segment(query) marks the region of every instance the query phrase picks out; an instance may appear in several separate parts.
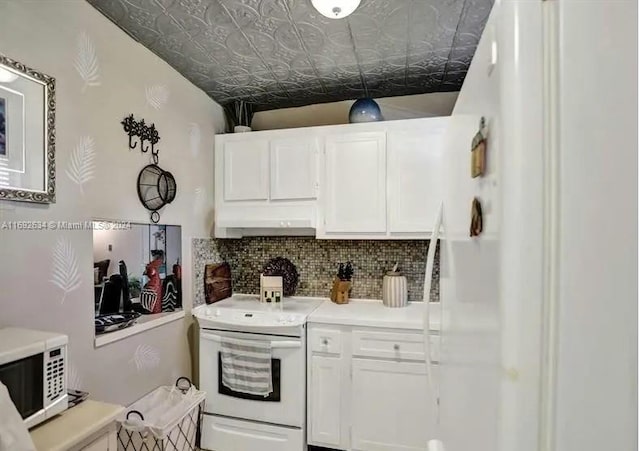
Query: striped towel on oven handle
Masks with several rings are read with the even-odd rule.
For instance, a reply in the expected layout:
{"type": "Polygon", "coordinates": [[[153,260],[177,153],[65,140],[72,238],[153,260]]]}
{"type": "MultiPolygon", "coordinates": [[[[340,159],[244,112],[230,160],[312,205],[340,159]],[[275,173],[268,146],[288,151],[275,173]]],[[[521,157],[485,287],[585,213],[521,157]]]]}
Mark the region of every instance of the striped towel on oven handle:
{"type": "Polygon", "coordinates": [[[237,392],[266,397],[273,392],[271,360],[272,358],[271,341],[245,340],[226,337],[221,337],[222,382],[224,386],[237,392]]]}

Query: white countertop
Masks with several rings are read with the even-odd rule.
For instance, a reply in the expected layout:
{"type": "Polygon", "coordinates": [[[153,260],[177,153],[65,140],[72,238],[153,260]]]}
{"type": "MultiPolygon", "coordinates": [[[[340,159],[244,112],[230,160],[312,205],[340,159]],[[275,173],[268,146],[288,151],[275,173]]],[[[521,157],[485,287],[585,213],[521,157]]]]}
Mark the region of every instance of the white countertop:
{"type": "Polygon", "coordinates": [[[75,406],[29,431],[37,451],[65,451],[79,444],[93,434],[108,426],[124,411],[124,407],[91,400],[86,400],[75,406]]]}
{"type": "MultiPolygon", "coordinates": [[[[350,300],[348,304],[337,304],[327,300],[308,317],[307,322],[313,323],[357,326],[380,327],[416,330],[423,330],[425,307],[424,302],[411,302],[406,307],[398,308],[390,308],[383,305],[382,301],[374,300],[350,300]]],[[[440,329],[440,309],[438,303],[430,303],[430,330],[436,331],[440,329]]]]}

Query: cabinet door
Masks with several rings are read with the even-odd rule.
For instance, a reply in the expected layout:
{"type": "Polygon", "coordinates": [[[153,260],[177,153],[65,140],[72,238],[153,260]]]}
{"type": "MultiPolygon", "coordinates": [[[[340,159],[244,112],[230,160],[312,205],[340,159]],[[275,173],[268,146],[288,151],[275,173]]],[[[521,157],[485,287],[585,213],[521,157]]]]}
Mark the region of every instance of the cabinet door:
{"type": "Polygon", "coordinates": [[[422,233],[431,232],[437,211],[442,200],[442,160],[443,154],[442,137],[443,131],[417,128],[389,131],[387,139],[389,198],[389,232],[394,233],[422,233]]]}
{"type": "Polygon", "coordinates": [[[270,144],[271,171],[270,186],[270,199],[275,200],[296,200],[315,199],[317,187],[317,139],[299,139],[284,139],[272,140],[270,144]]]}
{"type": "Polygon", "coordinates": [[[428,398],[426,367],[424,363],[352,359],[352,433],[351,442],[353,451],[426,451],[433,417],[433,400],[428,398]]]}
{"type": "Polygon", "coordinates": [[[386,233],[386,136],[384,132],[373,133],[352,133],[327,137],[325,151],[325,187],[324,191],[325,219],[325,231],[329,233],[386,233]]]}
{"type": "Polygon", "coordinates": [[[81,451],[117,451],[117,437],[115,429],[114,430],[101,436],[87,445],[81,448],[81,451]]]}
{"type": "Polygon", "coordinates": [[[267,200],[269,195],[268,179],[269,175],[268,161],[269,155],[269,147],[266,139],[248,141],[228,142],[224,143],[224,171],[223,175],[224,181],[224,201],[267,200]]]}
{"type": "Polygon", "coordinates": [[[310,440],[316,444],[339,447],[341,438],[341,359],[336,357],[329,357],[312,355],[311,360],[311,377],[309,399],[309,432],[310,440]]]}

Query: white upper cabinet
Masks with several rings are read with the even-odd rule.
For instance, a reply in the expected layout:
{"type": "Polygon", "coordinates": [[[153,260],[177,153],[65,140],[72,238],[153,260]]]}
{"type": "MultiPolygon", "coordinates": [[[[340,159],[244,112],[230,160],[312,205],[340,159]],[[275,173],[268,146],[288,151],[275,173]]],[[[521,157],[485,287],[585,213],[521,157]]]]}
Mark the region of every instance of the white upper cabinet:
{"type": "Polygon", "coordinates": [[[252,140],[250,141],[239,141],[225,142],[223,150],[224,172],[224,201],[232,201],[265,200],[269,199],[269,143],[265,140],[252,140]]]}
{"type": "Polygon", "coordinates": [[[384,132],[361,132],[327,136],[325,143],[325,175],[323,193],[324,229],[325,233],[385,233],[387,228],[386,219],[386,136],[384,132]]]}
{"type": "Polygon", "coordinates": [[[317,198],[318,180],[318,144],[316,139],[287,138],[270,140],[270,200],[298,200],[313,199],[317,198]]]}
{"type": "Polygon", "coordinates": [[[216,135],[215,144],[215,237],[236,237],[253,234],[268,235],[314,235],[319,239],[429,239],[436,214],[443,198],[444,138],[449,122],[449,118],[426,118],[406,120],[216,135]]]}
{"type": "Polygon", "coordinates": [[[437,126],[432,128],[415,127],[398,129],[389,131],[387,135],[387,181],[389,185],[388,198],[388,206],[389,230],[390,234],[401,233],[413,234],[431,231],[436,213],[442,200],[442,169],[443,147],[442,143],[444,131],[444,127],[437,126]]]}

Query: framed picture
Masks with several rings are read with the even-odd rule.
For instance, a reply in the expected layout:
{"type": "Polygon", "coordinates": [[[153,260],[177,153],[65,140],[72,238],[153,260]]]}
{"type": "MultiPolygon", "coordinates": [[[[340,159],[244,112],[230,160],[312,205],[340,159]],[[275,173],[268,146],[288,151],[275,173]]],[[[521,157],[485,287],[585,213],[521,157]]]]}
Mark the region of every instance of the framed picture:
{"type": "Polygon", "coordinates": [[[6,156],[6,150],[7,146],[6,141],[6,99],[1,97],[0,98],[0,156],[6,156]]]}
{"type": "Polygon", "coordinates": [[[12,200],[45,203],[55,203],[55,107],[55,78],[32,69],[17,61],[0,54],[0,200],[12,200]]]}

